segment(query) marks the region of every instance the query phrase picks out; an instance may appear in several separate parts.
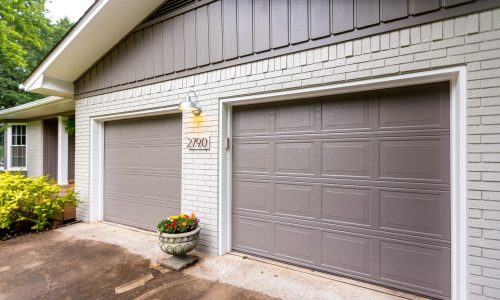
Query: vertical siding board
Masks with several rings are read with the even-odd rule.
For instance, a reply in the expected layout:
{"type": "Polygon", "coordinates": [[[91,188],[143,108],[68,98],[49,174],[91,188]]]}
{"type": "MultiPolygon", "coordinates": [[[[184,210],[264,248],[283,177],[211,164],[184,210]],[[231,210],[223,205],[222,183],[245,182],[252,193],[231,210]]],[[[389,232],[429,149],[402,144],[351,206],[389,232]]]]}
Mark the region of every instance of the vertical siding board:
{"type": "Polygon", "coordinates": [[[174,55],[173,32],[173,24],[172,19],[167,19],[163,24],[163,57],[164,69],[164,73],[167,74],[174,72],[174,55]]]}
{"type": "Polygon", "coordinates": [[[337,34],[343,32],[350,31],[354,29],[354,0],[332,0],[332,33],[337,34]]]}
{"type": "Polygon", "coordinates": [[[380,22],[380,5],[379,0],[356,0],[356,27],[361,28],[377,24],[380,22]]]}
{"type": "Polygon", "coordinates": [[[271,30],[272,34],[271,36],[272,44],[272,48],[277,48],[289,45],[289,23],[288,16],[289,18],[288,0],[271,0],[271,30]]]}
{"type": "Polygon", "coordinates": [[[111,60],[111,56],[109,53],[104,59],[104,63],[103,67],[104,71],[104,84],[106,87],[110,87],[112,84],[112,77],[111,60]]]}
{"type": "Polygon", "coordinates": [[[174,70],[176,71],[185,70],[184,57],[184,25],[183,14],[178,16],[174,17],[173,21],[174,55],[174,70]]]}
{"type": "Polygon", "coordinates": [[[249,55],[253,53],[253,0],[238,0],[237,5],[238,12],[237,15],[237,19],[238,23],[237,27],[238,31],[238,52],[239,56],[249,55]]]}
{"type": "Polygon", "coordinates": [[[96,90],[97,88],[97,66],[93,66],[90,72],[91,83],[90,86],[91,91],[92,90],[96,90]]]}
{"type": "Polygon", "coordinates": [[[381,19],[385,22],[406,17],[408,16],[408,0],[381,0],[381,19]]]}
{"type": "Polygon", "coordinates": [[[226,60],[231,59],[237,57],[237,21],[236,0],[222,0],[223,8],[223,58],[226,60]]]}
{"type": "Polygon", "coordinates": [[[440,0],[410,0],[411,2],[410,7],[410,11],[412,15],[420,14],[423,13],[435,10],[438,10],[440,7],[440,0]]]}
{"type": "Polygon", "coordinates": [[[135,60],[135,66],[136,80],[143,80],[145,77],[143,59],[143,32],[142,30],[135,32],[135,57],[134,62],[135,60]]]}
{"type": "Polygon", "coordinates": [[[208,10],[208,6],[202,6],[196,10],[196,43],[197,65],[202,66],[207,64],[210,62],[209,57],[209,33],[208,10]]]}
{"type": "Polygon", "coordinates": [[[119,49],[117,46],[111,53],[111,61],[110,65],[111,69],[111,86],[115,86],[119,85],[119,59],[119,49]]]}
{"type": "Polygon", "coordinates": [[[106,87],[105,85],[104,70],[104,61],[102,60],[98,62],[97,67],[97,89],[102,89],[106,87]]]}
{"type": "Polygon", "coordinates": [[[270,7],[269,0],[254,0],[254,44],[255,52],[260,52],[265,51],[270,49],[270,7]]]}
{"type": "Polygon", "coordinates": [[[184,13],[184,31],[185,53],[185,65],[186,69],[190,69],[197,66],[197,61],[196,54],[197,50],[196,45],[196,15],[194,10],[184,13]]]}
{"type": "Polygon", "coordinates": [[[90,84],[91,79],[90,76],[91,76],[90,72],[87,72],[84,77],[84,92],[88,92],[91,91],[91,82],[90,84]]]}
{"type": "Polygon", "coordinates": [[[85,88],[84,77],[81,77],[78,81],[78,89],[79,93],[83,93],[85,92],[85,88]]]}
{"type": "Polygon", "coordinates": [[[153,46],[154,76],[159,76],[164,74],[163,64],[163,38],[162,23],[158,23],[153,26],[153,46]]]}
{"type": "Polygon", "coordinates": [[[135,45],[134,34],[133,34],[128,37],[126,41],[127,45],[127,56],[128,58],[126,64],[126,68],[127,82],[135,82],[135,60],[136,56],[135,51],[135,45]]]}
{"type": "Polygon", "coordinates": [[[327,36],[330,34],[330,0],[310,0],[310,38],[315,39],[327,36]]]}
{"type": "Polygon", "coordinates": [[[145,78],[150,78],[154,76],[153,70],[154,72],[153,49],[153,36],[152,27],[148,27],[144,29],[143,44],[143,52],[144,72],[145,78]]]}
{"type": "Polygon", "coordinates": [[[308,40],[309,36],[308,27],[308,0],[291,0],[290,5],[290,42],[293,44],[299,43],[308,40]]]}
{"type": "Polygon", "coordinates": [[[222,22],[222,10],[221,1],[217,1],[209,4],[209,46],[210,62],[213,63],[220,62],[223,58],[223,53],[222,22]]]}
{"type": "Polygon", "coordinates": [[[118,80],[119,84],[123,84],[127,83],[128,79],[127,72],[128,59],[127,58],[127,52],[126,41],[123,41],[119,46],[119,53],[118,64],[119,62],[118,71],[118,80]]]}

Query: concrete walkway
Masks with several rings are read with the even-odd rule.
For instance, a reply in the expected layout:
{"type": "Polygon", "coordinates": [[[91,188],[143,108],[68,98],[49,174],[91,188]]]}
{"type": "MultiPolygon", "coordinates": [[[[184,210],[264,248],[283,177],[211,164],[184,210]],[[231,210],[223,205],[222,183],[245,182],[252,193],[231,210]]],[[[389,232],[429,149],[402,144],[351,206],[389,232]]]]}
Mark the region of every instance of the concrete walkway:
{"type": "MultiPolygon", "coordinates": [[[[199,263],[182,272],[201,278],[255,291],[273,297],[285,299],[387,299],[424,299],[424,298],[365,283],[358,281],[292,266],[274,261],[234,253],[222,256],[209,255],[204,253],[195,253],[201,258],[199,263]]],[[[120,225],[109,223],[95,223],[89,224],[82,223],[59,229],[58,231],[68,235],[123,246],[131,252],[142,256],[154,262],[164,258],[165,254],[158,247],[156,234],[120,225]]]]}

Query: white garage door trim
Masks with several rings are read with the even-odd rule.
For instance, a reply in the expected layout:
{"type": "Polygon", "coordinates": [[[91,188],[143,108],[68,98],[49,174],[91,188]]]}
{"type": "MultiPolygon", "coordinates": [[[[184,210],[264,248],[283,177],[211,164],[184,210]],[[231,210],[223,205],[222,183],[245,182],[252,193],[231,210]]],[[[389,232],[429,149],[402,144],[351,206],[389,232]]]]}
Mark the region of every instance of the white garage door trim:
{"type": "Polygon", "coordinates": [[[224,98],[220,99],[220,152],[219,167],[219,256],[231,251],[231,202],[232,154],[231,147],[227,148],[227,138],[231,139],[232,115],[232,107],[237,105],[281,101],[338,94],[342,94],[420,84],[446,81],[450,82],[450,97],[451,139],[450,143],[451,175],[451,223],[452,299],[466,299],[467,276],[466,227],[466,67],[456,67],[402,75],[345,83],[320,86],[265,94],[238,97],[224,98]]]}
{"type": "Polygon", "coordinates": [[[104,126],[105,122],[112,121],[136,118],[171,114],[175,113],[179,113],[177,106],[170,106],[166,107],[148,110],[144,110],[100,116],[91,118],[90,121],[91,130],[90,137],[91,144],[90,149],[90,216],[90,222],[95,222],[103,220],[104,189],[103,188],[104,162],[104,126]]]}

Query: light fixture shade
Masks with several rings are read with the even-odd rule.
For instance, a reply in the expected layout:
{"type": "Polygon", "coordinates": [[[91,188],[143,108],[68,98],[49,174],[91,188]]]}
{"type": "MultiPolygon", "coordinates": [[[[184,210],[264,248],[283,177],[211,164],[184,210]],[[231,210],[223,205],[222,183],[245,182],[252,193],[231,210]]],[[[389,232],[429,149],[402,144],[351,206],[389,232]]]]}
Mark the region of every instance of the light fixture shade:
{"type": "Polygon", "coordinates": [[[201,113],[201,109],[193,100],[192,102],[191,96],[188,95],[184,100],[179,103],[178,109],[182,111],[189,111],[193,113],[194,115],[198,115],[201,113]]]}

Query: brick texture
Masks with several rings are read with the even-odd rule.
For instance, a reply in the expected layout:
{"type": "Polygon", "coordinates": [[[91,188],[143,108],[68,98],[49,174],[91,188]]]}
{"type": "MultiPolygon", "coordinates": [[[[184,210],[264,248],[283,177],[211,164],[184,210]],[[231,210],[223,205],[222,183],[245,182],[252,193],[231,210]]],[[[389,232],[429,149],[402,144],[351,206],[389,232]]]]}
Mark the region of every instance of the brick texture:
{"type": "Polygon", "coordinates": [[[183,118],[183,134],[210,133],[213,138],[211,151],[195,152],[183,150],[183,174],[182,211],[197,211],[203,222],[202,250],[216,253],[218,245],[218,129],[219,121],[218,98],[276,91],[301,87],[351,81],[460,65],[465,65],[467,69],[467,132],[468,172],[467,185],[468,220],[468,253],[469,275],[468,291],[470,298],[500,299],[500,144],[500,10],[497,9],[377,35],[371,37],[305,51],[155,84],[86,98],[78,99],[76,105],[76,183],[82,202],[78,210],[78,219],[89,220],[89,184],[90,146],[89,117],[173,105],[177,104],[190,90],[195,90],[204,109],[200,118],[186,113],[183,118]]]}

